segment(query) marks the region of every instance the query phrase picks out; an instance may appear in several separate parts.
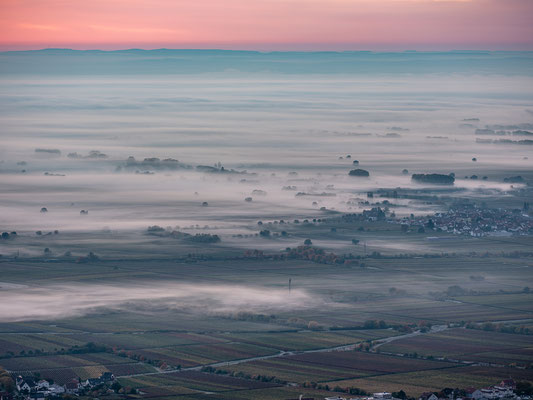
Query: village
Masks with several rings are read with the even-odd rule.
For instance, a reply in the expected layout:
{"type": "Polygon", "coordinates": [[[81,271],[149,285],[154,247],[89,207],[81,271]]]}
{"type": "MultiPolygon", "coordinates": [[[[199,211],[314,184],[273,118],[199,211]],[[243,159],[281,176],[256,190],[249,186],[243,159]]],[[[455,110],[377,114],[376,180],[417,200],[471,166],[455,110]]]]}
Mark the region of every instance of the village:
{"type": "MultiPolygon", "coordinates": [[[[97,378],[90,378],[85,380],[75,379],[62,385],[54,383],[50,380],[42,379],[37,380],[33,377],[24,377],[20,375],[13,377],[14,385],[12,392],[4,391],[0,392],[0,400],[30,400],[65,399],[79,397],[94,398],[111,396],[131,397],[129,395],[138,395],[142,396],[142,392],[132,389],[123,388],[111,372],[104,372],[97,378]]],[[[530,383],[516,382],[510,378],[501,381],[495,385],[483,388],[470,387],[465,389],[458,389],[446,388],[438,392],[427,392],[419,396],[418,400],[516,400],[527,400],[532,399],[533,387],[530,383]]],[[[369,395],[356,395],[356,397],[328,396],[323,400],[416,400],[408,395],[401,389],[399,392],[380,392],[369,395]]],[[[301,395],[298,400],[315,400],[315,398],[304,397],[301,395]]]]}
{"type": "Polygon", "coordinates": [[[469,203],[451,205],[448,210],[428,215],[414,215],[398,217],[389,209],[392,205],[387,200],[375,204],[373,208],[364,211],[360,214],[346,214],[341,217],[343,221],[384,221],[395,224],[400,224],[402,232],[415,231],[419,233],[424,233],[428,231],[443,232],[474,237],[501,237],[531,235],[533,231],[533,219],[529,213],[529,203],[525,202],[521,209],[488,208],[469,203]]]}
{"type": "Polygon", "coordinates": [[[32,376],[23,376],[19,375],[13,378],[14,386],[11,391],[0,391],[0,400],[24,399],[29,400],[60,399],[82,396],[86,396],[92,398],[104,395],[123,394],[136,394],[138,392],[131,390],[127,393],[124,388],[120,385],[111,372],[105,372],[96,378],[89,378],[85,380],[78,379],[74,379],[64,384],[55,383],[51,380],[47,379],[37,379],[32,376]]]}
{"type": "Polygon", "coordinates": [[[431,229],[459,235],[478,237],[490,236],[499,237],[518,235],[530,235],[533,231],[533,218],[528,214],[529,204],[525,203],[522,210],[517,209],[513,210],[480,208],[474,205],[467,205],[455,206],[444,212],[440,212],[436,213],[432,216],[404,218],[399,221],[402,225],[415,226],[424,229],[431,229]]]}
{"type": "MultiPolygon", "coordinates": [[[[527,387],[521,387],[525,385],[521,382],[517,384],[512,378],[501,380],[498,384],[488,387],[479,389],[471,387],[464,389],[456,389],[446,388],[439,392],[428,392],[421,395],[417,400],[464,400],[468,399],[477,400],[488,400],[505,399],[524,400],[531,399],[531,394],[533,390],[533,385],[525,384],[527,387]]],[[[324,400],[404,400],[409,399],[405,392],[401,391],[392,393],[386,392],[373,393],[372,396],[344,397],[339,396],[325,397],[324,400]]]]}

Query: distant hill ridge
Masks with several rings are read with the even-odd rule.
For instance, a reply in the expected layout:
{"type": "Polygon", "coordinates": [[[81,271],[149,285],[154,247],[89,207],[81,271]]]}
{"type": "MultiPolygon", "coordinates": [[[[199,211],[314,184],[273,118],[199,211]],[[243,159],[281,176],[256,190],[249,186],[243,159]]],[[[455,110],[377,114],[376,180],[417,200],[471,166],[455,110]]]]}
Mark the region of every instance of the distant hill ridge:
{"type": "Polygon", "coordinates": [[[156,49],[152,50],[134,49],[108,51],[98,50],[50,49],[0,52],[0,74],[5,75],[78,75],[129,74],[183,74],[206,73],[233,73],[313,74],[397,74],[452,73],[522,75],[533,76],[533,52],[452,51],[448,52],[422,52],[416,51],[394,52],[350,51],[340,52],[280,52],[265,52],[246,50],[198,49],[156,49]]]}

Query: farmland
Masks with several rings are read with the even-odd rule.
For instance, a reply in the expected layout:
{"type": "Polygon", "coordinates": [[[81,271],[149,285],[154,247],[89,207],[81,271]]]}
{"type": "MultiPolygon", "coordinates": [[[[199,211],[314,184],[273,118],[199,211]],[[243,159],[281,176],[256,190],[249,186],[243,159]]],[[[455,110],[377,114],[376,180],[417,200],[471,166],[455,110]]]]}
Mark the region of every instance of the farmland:
{"type": "MultiPolygon", "coordinates": [[[[143,260],[102,260],[91,267],[91,274],[77,264],[70,265],[68,275],[60,263],[42,263],[38,260],[25,260],[29,271],[45,269],[59,282],[86,282],[106,276],[107,282],[127,283],[139,275],[156,286],[162,279],[186,278],[192,282],[234,282],[240,284],[260,275],[263,283],[277,289],[284,286],[288,278],[292,279],[293,288],[304,289],[320,300],[320,307],[312,305],[295,310],[281,309],[257,313],[200,312],[166,308],[146,314],[142,310],[104,311],[46,321],[38,320],[0,323],[0,365],[14,373],[39,375],[61,383],[78,377],[84,379],[109,371],[115,374],[123,386],[135,388],[146,398],[204,398],[232,399],[294,397],[302,393],[316,397],[326,389],[355,387],[366,391],[402,389],[411,395],[448,386],[487,385],[505,376],[526,380],[531,378],[530,367],[533,360],[531,335],[496,331],[498,326],[532,326],[531,294],[523,291],[527,260],[504,257],[477,258],[463,253],[442,258],[367,258],[364,267],[329,266],[302,260],[282,263],[275,260],[200,261],[190,264],[165,260],[156,263],[143,260]],[[452,328],[402,337],[424,325],[447,326],[452,328]],[[441,294],[454,285],[464,289],[460,294],[441,294]],[[468,279],[477,273],[486,276],[483,281],[468,279]],[[482,329],[487,322],[495,324],[493,330],[482,329]],[[94,343],[94,351],[85,349],[88,343],[94,343]]],[[[3,260],[3,280],[43,284],[43,274],[20,274],[19,261],[3,260]]]]}
{"type": "MultiPolygon", "coordinates": [[[[28,299],[46,292],[50,298],[61,293],[61,302],[47,304],[46,317],[30,316],[0,322],[0,365],[13,374],[32,375],[64,383],[72,380],[98,377],[104,372],[112,372],[123,387],[138,389],[139,396],[156,399],[261,399],[296,398],[301,394],[317,398],[335,390],[396,391],[403,389],[411,396],[445,387],[485,386],[511,375],[516,380],[533,380],[533,296],[527,286],[533,279],[533,255],[514,252],[533,245],[531,237],[499,241],[496,252],[491,238],[456,238],[430,242],[417,232],[402,236],[397,225],[381,221],[351,224],[335,217],[323,223],[294,224],[285,228],[293,236],[309,237],[327,252],[342,253],[344,247],[327,246],[356,232],[371,244],[366,248],[354,247],[351,262],[329,263],[303,257],[283,258],[281,249],[244,257],[242,249],[230,246],[170,245],[168,238],[157,238],[164,250],[156,259],[138,247],[129,252],[129,243],[122,250],[129,257],[119,257],[120,249],[102,245],[99,259],[84,264],[57,257],[0,257],[1,281],[13,286],[1,290],[3,295],[27,294],[28,299]],[[392,242],[412,246],[400,252],[385,245],[392,242]],[[93,298],[104,299],[98,307],[84,308],[93,298]],[[113,304],[117,292],[129,299],[113,304]],[[78,308],[62,308],[70,302],[78,308]],[[246,302],[233,302],[245,296],[246,302]],[[152,296],[150,303],[142,296],[152,296]]],[[[62,252],[74,242],[56,237],[53,245],[62,252]]],[[[84,247],[81,234],[76,234],[77,250],[89,252],[91,247],[84,247]]],[[[153,238],[142,238],[147,246],[157,246],[153,238]]],[[[27,242],[30,247],[40,245],[34,237],[27,242]]]]}
{"type": "MultiPolygon", "coordinates": [[[[209,10],[221,3],[231,16],[202,24],[205,12],[180,12],[189,3],[202,8],[202,2],[185,2],[163,14],[167,1],[119,1],[122,13],[105,12],[102,21],[88,23],[96,12],[82,12],[86,20],[58,30],[67,3],[87,3],[87,10],[112,2],[55,1],[42,15],[10,14],[25,19],[5,29],[42,39],[56,37],[89,46],[94,40],[76,42],[82,35],[98,36],[111,47],[130,37],[144,36],[146,43],[179,35],[184,44],[193,29],[242,27],[228,43],[251,40],[242,31],[265,28],[243,15],[265,4],[284,7],[282,13],[260,12],[261,18],[275,18],[278,29],[267,31],[264,51],[169,49],[111,51],[81,51],[61,48],[0,53],[0,219],[0,398],[20,375],[28,382],[64,384],[82,399],[289,400],[404,390],[409,400],[426,391],[494,385],[504,378],[533,382],[533,52],[518,51],[531,38],[521,30],[517,44],[500,25],[511,21],[526,24],[528,12],[515,13],[508,4],[527,1],[498,2],[499,18],[480,18],[489,9],[471,1],[383,1],[330,1],[311,26],[320,43],[305,42],[305,18],[320,8],[318,0],[287,0],[247,2],[243,12],[233,2],[209,1],[209,10]],[[432,8],[443,21],[455,10],[463,10],[439,39],[440,51],[354,52],[365,26],[350,20],[362,10],[366,24],[384,34],[383,25],[401,32],[383,46],[431,47],[431,38],[420,34],[408,45],[401,38],[416,31],[416,26],[374,24],[373,6],[392,17],[396,8],[408,20],[432,8]],[[473,43],[509,46],[517,51],[476,51],[460,37],[473,32],[473,43]],[[170,30],[150,20],[156,14],[175,22],[170,30]],[[483,21],[483,29],[456,29],[461,23],[483,21]],[[269,51],[283,43],[303,51],[269,51]],[[295,12],[296,24],[287,23],[284,12],[295,12]],[[328,43],[341,36],[347,40],[334,49],[328,43]],[[132,13],[145,10],[138,27],[132,13]],[[481,40],[485,29],[498,40],[481,40]],[[320,45],[336,51],[306,51],[320,45]],[[443,51],[456,40],[459,51],[443,51]],[[190,16],[200,23],[175,23],[190,16]],[[330,17],[342,23],[323,24],[330,17]],[[51,15],[58,20],[40,23],[51,15]]],[[[429,14],[419,27],[433,31],[444,28],[429,14]]],[[[38,42],[4,40],[6,46],[32,46],[38,42]]]]}
{"type": "Polygon", "coordinates": [[[457,366],[459,367],[442,370],[420,371],[383,375],[375,377],[349,380],[329,383],[345,387],[349,387],[353,386],[366,388],[370,391],[381,390],[385,390],[394,391],[400,388],[414,395],[419,395],[424,392],[441,390],[444,387],[450,387],[489,386],[510,376],[517,380],[531,380],[531,375],[530,371],[500,368],[496,369],[492,368],[473,366],[457,366]]]}
{"type": "Polygon", "coordinates": [[[415,352],[420,355],[428,357],[453,359],[463,361],[471,361],[491,363],[504,365],[517,364],[527,367],[533,363],[533,347],[530,337],[524,335],[518,336],[511,334],[469,329],[452,329],[443,332],[414,337],[391,343],[380,347],[381,351],[400,354],[411,354],[415,352]]]}

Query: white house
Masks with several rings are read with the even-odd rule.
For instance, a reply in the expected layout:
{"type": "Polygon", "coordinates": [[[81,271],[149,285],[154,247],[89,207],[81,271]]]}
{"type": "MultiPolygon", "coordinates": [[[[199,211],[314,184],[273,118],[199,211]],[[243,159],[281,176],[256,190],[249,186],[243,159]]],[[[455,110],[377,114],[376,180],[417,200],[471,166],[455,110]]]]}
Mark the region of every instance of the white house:
{"type": "Polygon", "coordinates": [[[37,390],[48,390],[50,385],[48,381],[44,380],[39,380],[36,385],[37,390]]]}
{"type": "Polygon", "coordinates": [[[48,390],[50,394],[61,394],[66,392],[65,386],[64,386],[56,384],[50,384],[48,390]]]}

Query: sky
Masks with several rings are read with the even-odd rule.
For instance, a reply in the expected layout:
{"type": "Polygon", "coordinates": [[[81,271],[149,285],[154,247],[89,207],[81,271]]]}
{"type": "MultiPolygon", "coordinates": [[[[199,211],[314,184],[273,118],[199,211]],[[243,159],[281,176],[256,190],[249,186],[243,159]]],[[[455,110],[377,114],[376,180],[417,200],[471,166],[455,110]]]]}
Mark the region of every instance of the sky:
{"type": "Polygon", "coordinates": [[[0,50],[19,50],[48,48],[99,49],[108,50],[132,48],[208,48],[278,50],[449,50],[457,49],[502,50],[533,50],[532,0],[195,0],[0,0],[0,50]]]}

